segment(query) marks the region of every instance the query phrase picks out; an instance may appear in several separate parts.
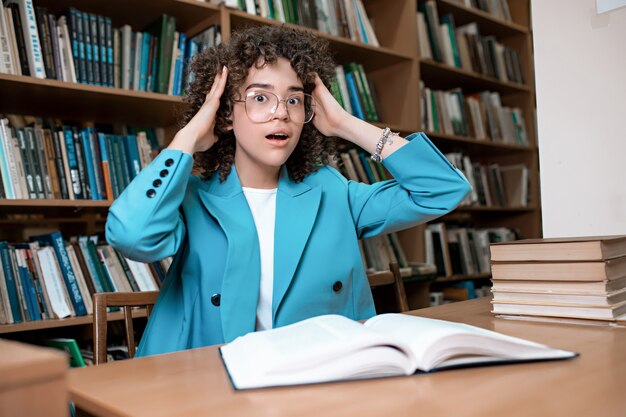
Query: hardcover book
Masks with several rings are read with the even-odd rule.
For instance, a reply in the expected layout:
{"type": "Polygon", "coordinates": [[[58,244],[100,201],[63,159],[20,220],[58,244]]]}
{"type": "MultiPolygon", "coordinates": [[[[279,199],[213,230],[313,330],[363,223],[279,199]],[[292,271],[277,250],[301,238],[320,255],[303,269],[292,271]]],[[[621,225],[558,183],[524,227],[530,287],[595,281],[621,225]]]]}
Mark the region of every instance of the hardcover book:
{"type": "Polygon", "coordinates": [[[626,235],[610,235],[608,236],[578,237],[560,238],[526,239],[502,243],[491,244],[491,261],[591,261],[612,259],[617,257],[626,256],[626,235]]]}
{"type": "Polygon", "coordinates": [[[319,383],[332,381],[408,375],[460,367],[504,363],[573,358],[577,353],[552,348],[533,342],[468,325],[402,314],[383,314],[369,319],[363,324],[339,315],[324,315],[272,330],[250,333],[240,337],[220,348],[222,359],[235,389],[246,389],[319,383]]]}

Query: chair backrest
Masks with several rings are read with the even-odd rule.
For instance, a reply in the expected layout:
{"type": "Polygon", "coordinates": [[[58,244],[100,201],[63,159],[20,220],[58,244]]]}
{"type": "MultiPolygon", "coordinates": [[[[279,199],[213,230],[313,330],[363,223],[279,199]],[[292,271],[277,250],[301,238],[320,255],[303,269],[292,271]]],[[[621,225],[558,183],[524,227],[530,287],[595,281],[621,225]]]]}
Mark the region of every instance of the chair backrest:
{"type": "Polygon", "coordinates": [[[397,263],[389,263],[390,270],[373,273],[368,275],[370,287],[375,287],[387,285],[393,285],[394,291],[396,297],[397,307],[400,312],[404,312],[409,310],[408,301],[405,290],[403,278],[401,275],[399,267],[397,263]]]}
{"type": "Polygon", "coordinates": [[[95,293],[93,296],[93,338],[94,364],[96,365],[107,362],[107,307],[122,307],[124,315],[125,328],[129,354],[130,358],[134,357],[136,349],[134,337],[134,333],[132,313],[132,307],[145,307],[147,316],[149,318],[158,295],[158,291],[146,291],[142,292],[125,292],[95,293]]]}

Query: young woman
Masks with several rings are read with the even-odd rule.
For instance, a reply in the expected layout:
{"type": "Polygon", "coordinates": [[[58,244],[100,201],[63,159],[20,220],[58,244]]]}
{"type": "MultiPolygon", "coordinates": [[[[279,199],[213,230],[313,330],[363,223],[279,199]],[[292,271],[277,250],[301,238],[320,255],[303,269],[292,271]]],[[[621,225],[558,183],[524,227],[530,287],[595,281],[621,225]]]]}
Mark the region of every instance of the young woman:
{"type": "Polygon", "coordinates": [[[282,27],[260,27],[233,33],[230,42],[201,53],[191,66],[193,77],[186,99],[189,105],[182,127],[169,146],[135,178],[110,209],[105,232],[109,243],[130,259],[147,262],[175,256],[138,349],[139,356],[228,342],[247,332],[278,327],[320,314],[339,314],[355,319],[365,319],[376,314],[357,240],[417,225],[451,211],[471,188],[462,174],[445,159],[424,134],[414,134],[405,139],[351,116],[337,103],[327,88],[335,70],[325,42],[308,33],[282,27]],[[347,180],[327,164],[334,153],[333,137],[340,137],[369,152],[388,169],[395,179],[368,185],[347,180]],[[194,160],[200,176],[192,175],[194,160]]]}

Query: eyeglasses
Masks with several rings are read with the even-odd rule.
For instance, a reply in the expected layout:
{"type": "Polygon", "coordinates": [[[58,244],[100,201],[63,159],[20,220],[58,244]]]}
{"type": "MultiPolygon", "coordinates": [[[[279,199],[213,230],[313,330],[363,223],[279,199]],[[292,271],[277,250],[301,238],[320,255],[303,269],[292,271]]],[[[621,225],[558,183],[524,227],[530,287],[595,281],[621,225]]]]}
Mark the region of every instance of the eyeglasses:
{"type": "Polygon", "coordinates": [[[286,110],[289,117],[292,122],[300,124],[304,124],[311,121],[315,113],[316,101],[311,95],[301,92],[297,92],[282,100],[274,93],[262,90],[251,90],[246,95],[245,100],[233,100],[244,103],[246,113],[250,120],[256,123],[264,123],[270,121],[274,116],[281,102],[285,103],[286,110]]]}

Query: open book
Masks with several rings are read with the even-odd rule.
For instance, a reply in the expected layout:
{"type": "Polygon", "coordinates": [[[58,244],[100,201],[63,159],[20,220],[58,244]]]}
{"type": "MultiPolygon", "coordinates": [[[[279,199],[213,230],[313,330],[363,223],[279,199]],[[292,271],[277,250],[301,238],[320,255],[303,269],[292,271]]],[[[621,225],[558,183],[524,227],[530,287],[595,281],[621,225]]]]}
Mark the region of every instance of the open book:
{"type": "Polygon", "coordinates": [[[484,364],[572,358],[576,353],[551,348],[544,345],[468,325],[402,314],[384,314],[373,317],[363,324],[338,315],[327,315],[315,317],[287,326],[270,330],[247,334],[220,348],[221,355],[234,387],[240,389],[305,384],[342,380],[408,375],[421,371],[427,372],[446,368],[484,364]]]}

